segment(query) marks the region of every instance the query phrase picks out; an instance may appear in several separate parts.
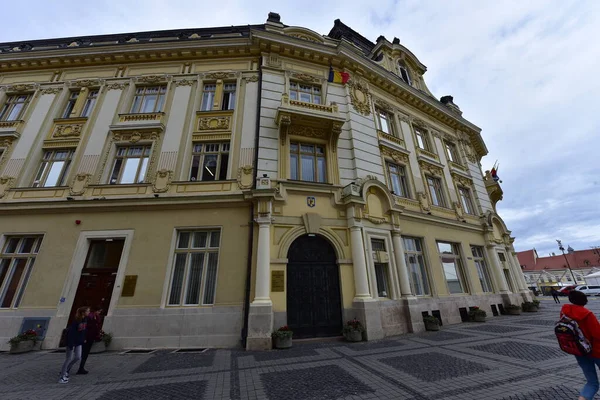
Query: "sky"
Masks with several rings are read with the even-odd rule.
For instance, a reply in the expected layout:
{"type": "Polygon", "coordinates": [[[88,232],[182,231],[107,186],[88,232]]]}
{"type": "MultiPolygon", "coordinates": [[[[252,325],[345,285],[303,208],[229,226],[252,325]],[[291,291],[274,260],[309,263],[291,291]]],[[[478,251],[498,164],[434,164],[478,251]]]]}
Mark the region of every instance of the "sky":
{"type": "MultiPolygon", "coordinates": [[[[153,30],[255,24],[265,23],[269,11],[280,13],[283,24],[307,27],[321,34],[327,34],[337,18],[374,42],[380,34],[391,40],[396,37],[429,68],[424,77],[429,88],[435,96],[452,95],[467,119],[481,128],[489,153],[482,161],[483,170],[488,169],[498,160],[504,198],[498,205],[498,212],[516,238],[515,247],[518,251],[536,248],[540,257],[557,251],[556,238],[578,250],[600,245],[600,159],[600,119],[598,99],[600,92],[600,46],[596,45],[600,34],[600,1],[507,0],[492,2],[396,0],[327,2],[323,1],[264,1],[256,2],[221,0],[216,3],[203,0],[97,0],[84,7],[85,2],[70,0],[28,0],[26,4],[28,18],[7,18],[0,25],[0,42],[153,30]]],[[[8,2],[3,5],[3,15],[23,15],[24,2],[8,2]]]]}

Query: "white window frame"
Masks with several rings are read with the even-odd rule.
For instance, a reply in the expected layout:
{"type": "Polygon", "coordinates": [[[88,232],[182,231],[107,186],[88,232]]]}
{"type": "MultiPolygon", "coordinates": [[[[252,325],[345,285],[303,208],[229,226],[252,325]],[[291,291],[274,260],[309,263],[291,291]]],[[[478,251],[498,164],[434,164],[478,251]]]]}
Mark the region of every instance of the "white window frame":
{"type": "Polygon", "coordinates": [[[386,134],[392,136],[396,137],[400,136],[396,133],[395,121],[394,114],[390,112],[384,110],[378,107],[375,107],[375,117],[377,125],[377,129],[386,134]],[[382,121],[385,121],[387,128],[387,132],[384,128],[382,121]]]}
{"type": "Polygon", "coordinates": [[[293,80],[289,80],[289,96],[290,100],[297,101],[314,104],[323,104],[323,86],[319,84],[309,84],[293,80]],[[302,99],[302,97],[307,95],[309,96],[308,101],[306,99],[302,99]]]}
{"type": "Polygon", "coordinates": [[[75,150],[74,148],[65,148],[61,149],[43,149],[44,153],[43,153],[39,168],[37,169],[32,186],[40,188],[45,187],[59,187],[66,186],[67,184],[68,177],[74,156],[75,150]],[[54,164],[60,162],[64,163],[60,171],[56,185],[47,185],[47,181],[54,164]],[[54,159],[57,152],[68,152],[67,157],[63,160],[54,159]],[[52,154],[49,159],[46,158],[48,154],[52,154]]]}
{"type": "Polygon", "coordinates": [[[223,93],[221,101],[221,110],[225,111],[228,110],[234,110],[235,108],[237,96],[237,82],[223,82],[223,93]]]}
{"type": "MultiPolygon", "coordinates": [[[[173,232],[172,241],[170,252],[166,277],[164,281],[162,301],[161,302],[161,308],[190,307],[214,306],[217,294],[218,281],[221,259],[221,250],[223,242],[223,231],[222,227],[214,226],[208,227],[176,227],[173,232]],[[217,253],[217,265],[215,273],[214,292],[213,303],[209,304],[204,304],[204,298],[206,294],[206,273],[208,261],[208,256],[203,257],[203,267],[200,285],[199,300],[199,304],[184,304],[187,294],[189,274],[190,252],[190,246],[186,249],[178,249],[179,234],[182,232],[216,232],[219,231],[219,244],[215,251],[213,247],[198,248],[196,252],[203,252],[204,254],[213,253],[217,253]],[[169,304],[172,290],[173,276],[175,270],[176,254],[187,253],[181,292],[179,304],[169,304]]],[[[209,243],[210,238],[207,238],[207,243],[209,243]]],[[[191,235],[188,241],[192,241],[191,235]]]]}
{"type": "Polygon", "coordinates": [[[377,296],[380,298],[392,298],[391,276],[391,272],[390,261],[384,263],[380,263],[376,261],[376,251],[380,251],[387,252],[389,255],[390,253],[388,249],[387,240],[383,238],[379,237],[371,236],[369,239],[369,243],[372,255],[373,263],[373,270],[375,274],[375,287],[377,291],[377,296]],[[380,290],[379,284],[378,273],[378,266],[384,270],[380,272],[384,275],[382,275],[384,290],[380,290]],[[383,244],[383,249],[376,250],[373,245],[375,240],[376,241],[383,244]]]}
{"type": "Polygon", "coordinates": [[[168,86],[164,84],[162,85],[151,85],[137,86],[135,89],[133,98],[129,112],[131,114],[141,114],[163,112],[165,108],[168,86]],[[157,96],[152,111],[143,111],[142,109],[148,96],[157,96]],[[158,89],[157,94],[149,94],[146,92],[150,89],[158,89]]]}
{"type": "Polygon", "coordinates": [[[448,161],[449,161],[456,164],[461,164],[461,161],[457,145],[456,144],[446,140],[444,140],[443,143],[448,161]]]}
{"type": "Polygon", "coordinates": [[[391,189],[396,196],[402,197],[410,199],[411,197],[411,193],[407,166],[405,165],[392,162],[386,162],[387,171],[391,189]],[[393,178],[394,175],[398,176],[399,183],[401,191],[400,192],[396,191],[393,178]],[[391,167],[395,167],[398,171],[398,173],[392,172],[391,167]],[[402,188],[405,191],[402,194],[402,188]],[[401,175],[400,171],[404,171],[401,175]]]}
{"type": "Polygon", "coordinates": [[[488,265],[486,261],[485,254],[485,250],[482,246],[472,245],[470,246],[473,259],[481,286],[484,293],[494,293],[494,287],[488,265]]]}
{"type": "Polygon", "coordinates": [[[203,84],[202,89],[202,93],[200,111],[209,111],[213,110],[214,103],[216,95],[217,87],[217,83],[213,82],[209,83],[208,82],[203,84]]]}
{"type": "Polygon", "coordinates": [[[76,103],[79,97],[80,93],[80,91],[74,90],[69,92],[69,95],[65,106],[62,113],[61,118],[64,119],[70,118],[76,103]]]}
{"type": "Polygon", "coordinates": [[[403,81],[409,85],[412,85],[410,74],[410,72],[407,66],[402,62],[398,62],[398,74],[403,81]]]}
{"type": "Polygon", "coordinates": [[[429,137],[428,130],[424,129],[419,126],[415,126],[413,127],[415,139],[415,147],[422,150],[429,152],[433,152],[432,149],[432,144],[429,137]],[[418,141],[420,137],[423,145],[418,141]]]}
{"type": "Polygon", "coordinates": [[[0,121],[17,121],[21,119],[26,111],[31,100],[32,96],[31,94],[12,94],[7,96],[5,101],[0,110],[0,121]],[[17,115],[10,119],[7,118],[12,114],[14,109],[17,104],[23,104],[17,115]],[[22,101],[18,101],[21,97],[25,97],[22,101]]]}
{"type": "MultiPolygon", "coordinates": [[[[214,182],[227,180],[228,172],[228,166],[231,153],[230,142],[192,142],[192,155],[190,163],[190,168],[188,176],[189,181],[196,182],[214,182]],[[217,163],[216,172],[217,174],[213,180],[204,180],[192,176],[192,170],[195,157],[198,157],[199,166],[204,167],[204,163],[206,155],[217,155],[217,163]],[[221,176],[221,169],[223,161],[223,155],[227,153],[227,159],[225,167],[225,176],[221,176]],[[219,151],[207,151],[206,148],[211,145],[219,145],[219,151]],[[194,151],[197,145],[202,145],[202,151],[198,152],[194,151]],[[226,146],[228,150],[224,150],[226,146]]],[[[198,173],[200,178],[204,175],[205,171],[199,169],[198,173]]]]}
{"type": "Polygon", "coordinates": [[[147,177],[149,172],[149,168],[152,157],[153,144],[151,143],[131,145],[119,144],[115,145],[115,150],[110,169],[108,172],[108,184],[114,185],[131,184],[142,184],[147,183],[147,177]],[[120,159],[124,160],[131,159],[138,159],[142,160],[138,165],[136,172],[136,178],[133,182],[121,183],[126,163],[122,163],[117,177],[115,182],[112,182],[112,178],[114,173],[117,162],[120,159]],[[143,150],[141,157],[130,157],[126,154],[130,151],[128,150],[137,147],[141,147],[143,150]],[[127,149],[125,156],[119,156],[119,150],[123,148],[127,149]],[[144,164],[143,160],[146,160],[143,174],[143,178],[140,182],[140,174],[142,167],[144,164]],[[145,149],[148,149],[148,154],[146,155],[145,149]]]}
{"type": "Polygon", "coordinates": [[[476,214],[474,203],[471,190],[464,186],[457,186],[457,187],[462,207],[465,213],[472,215],[476,214]]]}
{"type": "Polygon", "coordinates": [[[91,114],[97,102],[99,94],[99,89],[90,89],[87,94],[86,99],[81,111],[80,117],[83,117],[88,118],[91,114]]]}
{"type": "Polygon", "coordinates": [[[462,295],[469,294],[470,290],[466,274],[465,264],[463,261],[463,257],[460,244],[458,243],[442,240],[436,240],[436,251],[438,252],[440,264],[448,292],[451,295],[462,295]],[[457,278],[462,291],[453,293],[450,288],[441,257],[450,257],[454,259],[457,278]],[[441,253],[439,247],[440,244],[451,245],[453,253],[449,254],[441,253]]]}
{"type": "MultiPolygon", "coordinates": [[[[0,268],[2,265],[4,260],[9,260],[5,266],[7,270],[0,282],[0,310],[18,309],[27,288],[28,283],[30,280],[32,271],[35,266],[35,261],[42,249],[44,238],[44,234],[6,234],[1,237],[0,242],[0,268]],[[21,259],[26,258],[26,263],[17,285],[9,307],[2,307],[8,286],[14,275],[16,267],[16,259],[21,259]],[[33,238],[34,242],[32,246],[32,250],[28,253],[5,253],[9,241],[14,238],[18,238],[17,249],[22,246],[22,241],[27,238],[33,238]]],[[[0,275],[3,271],[1,268],[0,275]]]]}
{"type": "Polygon", "coordinates": [[[433,287],[430,278],[430,272],[426,256],[424,238],[411,236],[402,236],[401,239],[403,244],[405,261],[408,271],[409,281],[411,288],[411,293],[420,297],[427,297],[432,295],[433,291],[433,287]],[[419,256],[424,265],[417,271],[420,279],[420,284],[423,288],[423,294],[417,294],[415,288],[412,271],[408,259],[409,256],[413,256],[417,257],[417,263],[419,258],[419,256]],[[419,243],[421,250],[408,250],[404,239],[413,240],[419,243]],[[429,289],[425,292],[425,286],[429,289]],[[422,275],[424,271],[425,276],[422,275]]]}
{"type": "Polygon", "coordinates": [[[438,207],[442,207],[446,208],[448,207],[446,198],[444,190],[444,182],[441,177],[427,174],[425,176],[425,181],[427,188],[428,193],[431,204],[438,207]],[[438,201],[438,203],[435,202],[432,190],[435,192],[436,198],[438,201]],[[440,186],[436,188],[436,182],[440,186]],[[432,182],[429,181],[431,178],[432,182]]]}
{"type": "Polygon", "coordinates": [[[289,171],[290,180],[294,180],[306,182],[321,183],[328,183],[328,171],[327,146],[324,144],[320,144],[301,141],[297,140],[290,141],[288,155],[290,163],[290,173],[289,171]],[[302,174],[302,155],[313,157],[314,174],[311,180],[305,179],[302,174]],[[320,172],[318,159],[324,160],[324,165],[323,169],[324,179],[319,181],[320,172]],[[297,176],[293,178],[292,173],[293,165],[292,154],[296,156],[297,158],[296,162],[297,176]],[[302,152],[302,146],[313,146],[313,153],[302,152]],[[317,148],[322,148],[322,154],[317,153],[317,148]],[[297,151],[292,151],[293,145],[297,145],[297,151]]]}

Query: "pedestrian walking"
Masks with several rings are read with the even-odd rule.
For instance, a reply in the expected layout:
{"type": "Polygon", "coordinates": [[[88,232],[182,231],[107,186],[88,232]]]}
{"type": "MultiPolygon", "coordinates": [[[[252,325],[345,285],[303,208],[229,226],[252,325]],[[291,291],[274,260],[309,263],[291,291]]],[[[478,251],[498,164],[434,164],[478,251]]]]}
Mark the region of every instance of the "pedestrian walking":
{"type": "Polygon", "coordinates": [[[564,304],[561,309],[561,314],[577,322],[582,334],[591,346],[591,352],[585,355],[575,355],[578,363],[582,370],[587,382],[581,391],[578,400],[592,400],[599,389],[600,385],[597,373],[596,366],[600,367],[600,324],[593,312],[584,307],[588,301],[587,296],[582,292],[573,290],[568,295],[569,301],[573,304],[564,304]]]}
{"type": "Polygon", "coordinates": [[[559,293],[556,289],[552,288],[551,290],[551,294],[555,302],[556,303],[560,304],[559,293]]]}
{"type": "Polygon", "coordinates": [[[82,354],[81,359],[78,370],[76,374],[79,375],[84,374],[88,374],[88,371],[84,368],[92,347],[94,343],[99,339],[101,322],[101,317],[102,309],[94,308],[88,315],[86,319],[86,325],[85,342],[82,347],[82,354]]]}
{"type": "Polygon", "coordinates": [[[90,311],[89,307],[81,307],[77,309],[75,319],[68,328],[67,335],[66,358],[61,370],[59,383],[65,384],[69,382],[69,376],[70,370],[75,363],[81,359],[82,351],[82,346],[85,342],[86,326],[86,319],[90,311]]]}

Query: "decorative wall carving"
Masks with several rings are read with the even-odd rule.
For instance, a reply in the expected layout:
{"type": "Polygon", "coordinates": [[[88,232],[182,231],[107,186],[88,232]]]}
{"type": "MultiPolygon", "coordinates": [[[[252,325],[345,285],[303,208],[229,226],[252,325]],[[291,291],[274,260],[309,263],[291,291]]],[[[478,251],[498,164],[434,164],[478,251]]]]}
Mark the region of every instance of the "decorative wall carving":
{"type": "Polygon", "coordinates": [[[315,83],[320,82],[321,79],[317,77],[308,74],[300,73],[293,73],[291,76],[295,79],[296,79],[302,82],[315,83]]]}
{"type": "Polygon", "coordinates": [[[36,90],[39,89],[39,84],[17,84],[13,85],[5,86],[5,90],[8,92],[31,92],[36,90]]]}
{"type": "Polygon", "coordinates": [[[79,124],[63,124],[57,125],[55,129],[52,134],[53,139],[54,138],[80,137],[81,135],[84,124],[83,123],[79,124]]]}
{"type": "Polygon", "coordinates": [[[176,87],[183,86],[191,86],[196,82],[193,80],[184,79],[176,81],[175,80],[175,85],[176,87]]]}
{"type": "Polygon", "coordinates": [[[426,193],[420,191],[418,192],[417,193],[417,197],[421,211],[424,212],[431,214],[431,209],[428,197],[427,197],[426,193]]]}
{"type": "Polygon", "coordinates": [[[51,88],[46,88],[42,89],[40,93],[43,95],[46,94],[56,94],[60,93],[63,89],[62,87],[55,87],[51,88]]]}
{"type": "Polygon", "coordinates": [[[439,176],[439,177],[443,176],[443,170],[440,166],[432,164],[423,160],[419,160],[419,166],[422,171],[430,174],[435,176],[439,176]]]}
{"type": "Polygon", "coordinates": [[[116,83],[108,84],[106,88],[108,89],[106,90],[123,90],[130,84],[127,82],[123,82],[121,83],[116,83]]]}
{"type": "Polygon", "coordinates": [[[282,64],[282,62],[278,54],[274,53],[270,53],[266,61],[267,66],[275,68],[281,68],[282,64]]]}
{"type": "Polygon", "coordinates": [[[205,76],[206,79],[217,80],[221,80],[234,77],[235,76],[233,73],[221,72],[216,72],[212,73],[207,73],[205,76]]]}
{"type": "Polygon", "coordinates": [[[153,75],[141,76],[136,78],[136,82],[141,83],[151,83],[149,84],[157,83],[166,82],[172,78],[170,75],[164,74],[160,74],[162,75],[153,75]]]}
{"type": "Polygon", "coordinates": [[[446,134],[442,132],[435,130],[431,130],[431,135],[441,140],[444,140],[446,136],[446,134]]]}
{"type": "Polygon", "coordinates": [[[354,80],[350,80],[347,84],[349,88],[350,95],[351,99],[351,103],[356,111],[361,114],[367,116],[371,114],[370,93],[368,87],[363,83],[354,80]]]}
{"type": "Polygon", "coordinates": [[[409,156],[406,154],[397,150],[395,150],[383,145],[380,145],[380,149],[381,153],[384,157],[388,157],[399,163],[408,164],[409,162],[409,156]]]}
{"type": "Polygon", "coordinates": [[[295,33],[291,33],[286,35],[297,38],[313,42],[318,43],[322,43],[322,41],[319,41],[305,34],[295,33]]]}
{"type": "Polygon", "coordinates": [[[78,173],[70,186],[69,192],[71,195],[76,196],[83,195],[87,188],[91,174],[87,173],[78,173]]]}
{"type": "Polygon", "coordinates": [[[453,201],[453,206],[456,216],[459,221],[466,221],[464,214],[464,211],[460,202],[456,201],[454,203],[453,201]]]}
{"type": "Polygon", "coordinates": [[[159,137],[158,132],[144,132],[135,131],[126,133],[118,132],[113,134],[113,140],[117,142],[129,142],[134,144],[141,140],[149,140],[156,141],[159,137]]]}
{"type": "Polygon", "coordinates": [[[238,167],[237,181],[239,188],[243,190],[252,188],[253,184],[253,171],[254,169],[252,165],[246,165],[239,168],[238,167]]]}
{"type": "Polygon", "coordinates": [[[171,183],[173,171],[168,170],[164,169],[160,169],[156,174],[152,185],[152,189],[154,193],[163,193],[168,191],[171,183]]]}
{"type": "Polygon", "coordinates": [[[252,76],[247,76],[242,79],[244,79],[248,82],[257,82],[259,79],[258,75],[250,75],[252,76]]]}
{"type": "Polygon", "coordinates": [[[380,99],[375,99],[375,105],[385,111],[392,113],[396,110],[395,109],[391,104],[384,100],[380,99]]]}
{"type": "Polygon", "coordinates": [[[77,87],[81,88],[86,87],[97,87],[101,86],[104,82],[103,80],[97,79],[81,79],[83,80],[71,81],[69,86],[73,87],[77,87]]]}
{"type": "Polygon", "coordinates": [[[7,176],[4,176],[0,177],[0,198],[2,198],[5,196],[9,189],[13,187],[15,180],[13,177],[7,176]]]}
{"type": "Polygon", "coordinates": [[[327,133],[325,129],[319,128],[300,125],[291,125],[289,129],[289,134],[292,135],[317,138],[322,138],[326,137],[327,133]]]}
{"type": "Polygon", "coordinates": [[[211,130],[229,130],[230,128],[231,117],[227,116],[212,116],[208,117],[202,117],[198,119],[198,131],[211,130]]]}
{"type": "Polygon", "coordinates": [[[471,187],[473,183],[472,184],[472,180],[468,178],[458,174],[454,173],[451,174],[455,182],[463,186],[467,187],[471,187]]]}

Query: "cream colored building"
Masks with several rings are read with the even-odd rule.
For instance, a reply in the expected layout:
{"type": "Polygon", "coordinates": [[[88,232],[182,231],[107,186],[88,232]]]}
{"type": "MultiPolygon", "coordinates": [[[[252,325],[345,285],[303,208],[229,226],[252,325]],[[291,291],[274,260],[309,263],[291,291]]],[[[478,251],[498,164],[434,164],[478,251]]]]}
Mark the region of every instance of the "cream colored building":
{"type": "Polygon", "coordinates": [[[494,209],[503,192],[497,183],[482,174],[480,161],[487,151],[478,127],[464,119],[449,95],[438,101],[424,85],[425,66],[396,39],[371,42],[338,21],[326,37],[306,28],[285,26],[273,12],[263,25],[138,33],[0,44],[0,339],[3,344],[29,320],[47,327],[43,348],[57,348],[62,331],[77,305],[98,306],[105,310],[104,330],[114,333],[114,348],[199,347],[232,347],[243,343],[249,349],[269,348],[271,330],[288,323],[299,337],[339,335],[344,321],[355,317],[365,323],[367,340],[423,330],[422,313],[439,315],[444,324],[459,323],[470,306],[479,306],[489,311],[531,297],[516,259],[509,231],[494,209]],[[329,82],[330,68],[350,74],[347,83],[329,82]]]}

